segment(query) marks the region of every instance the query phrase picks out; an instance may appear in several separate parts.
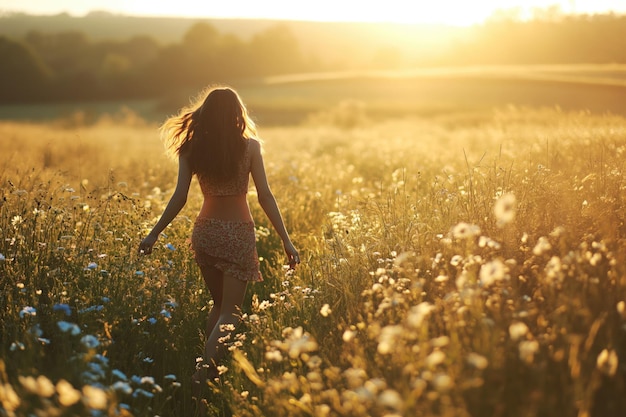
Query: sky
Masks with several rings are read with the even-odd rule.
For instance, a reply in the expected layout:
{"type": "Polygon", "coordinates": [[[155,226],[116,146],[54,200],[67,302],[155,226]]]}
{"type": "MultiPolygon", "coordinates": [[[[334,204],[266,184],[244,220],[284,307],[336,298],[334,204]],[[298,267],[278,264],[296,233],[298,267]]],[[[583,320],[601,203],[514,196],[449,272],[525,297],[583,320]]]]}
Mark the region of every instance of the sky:
{"type": "Polygon", "coordinates": [[[581,13],[590,14],[612,12],[626,15],[626,0],[376,0],[311,0],[307,1],[289,0],[250,0],[228,1],[196,0],[0,0],[0,13],[9,12],[20,12],[43,15],[66,13],[76,16],[82,16],[92,11],[106,11],[117,14],[148,16],[165,16],[207,18],[251,18],[274,19],[330,21],[377,21],[403,23],[417,23],[446,24],[464,26],[481,23],[498,9],[518,9],[522,17],[529,16],[533,9],[557,5],[566,13],[581,13]]]}

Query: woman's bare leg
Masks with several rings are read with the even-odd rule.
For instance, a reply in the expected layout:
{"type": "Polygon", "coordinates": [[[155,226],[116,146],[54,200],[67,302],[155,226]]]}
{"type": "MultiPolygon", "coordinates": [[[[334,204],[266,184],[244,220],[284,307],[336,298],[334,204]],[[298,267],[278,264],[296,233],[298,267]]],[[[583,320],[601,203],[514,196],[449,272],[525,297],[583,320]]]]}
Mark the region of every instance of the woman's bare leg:
{"type": "MultiPolygon", "coordinates": [[[[206,265],[200,267],[202,275],[213,302],[213,306],[208,314],[205,331],[205,342],[214,329],[221,313],[223,290],[223,284],[224,276],[222,272],[215,267],[206,265]]],[[[197,411],[200,415],[206,414],[207,406],[206,401],[202,393],[206,380],[217,376],[216,372],[210,373],[208,366],[197,370],[192,377],[192,394],[195,399],[198,408],[197,411]]],[[[207,362],[202,365],[209,365],[207,362]]]]}
{"type": "Polygon", "coordinates": [[[200,268],[204,281],[213,301],[213,305],[208,315],[205,330],[205,339],[209,337],[215,326],[220,315],[223,292],[223,272],[212,266],[201,266],[200,268]]]}
{"type": "Polygon", "coordinates": [[[244,299],[247,286],[247,282],[235,278],[226,273],[223,276],[223,282],[220,313],[213,329],[206,341],[204,356],[205,362],[210,368],[214,368],[224,355],[225,348],[224,343],[228,341],[231,334],[234,334],[234,329],[238,324],[240,319],[241,309],[244,299]]]}

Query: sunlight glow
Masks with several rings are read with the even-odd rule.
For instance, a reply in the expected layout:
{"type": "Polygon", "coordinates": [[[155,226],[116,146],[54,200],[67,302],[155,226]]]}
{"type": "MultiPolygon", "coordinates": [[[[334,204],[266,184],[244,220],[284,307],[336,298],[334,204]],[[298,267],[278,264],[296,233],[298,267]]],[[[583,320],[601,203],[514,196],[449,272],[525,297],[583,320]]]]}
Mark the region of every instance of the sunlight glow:
{"type": "Polygon", "coordinates": [[[198,2],[194,0],[179,0],[175,2],[155,2],[151,0],[58,0],[54,2],[47,0],[0,0],[0,11],[20,11],[36,14],[55,14],[65,12],[74,15],[84,15],[92,11],[106,11],[118,14],[206,18],[231,18],[276,19],[326,21],[387,22],[400,23],[441,24],[467,26],[481,23],[500,10],[512,12],[520,17],[531,17],[534,10],[557,6],[563,13],[604,13],[610,11],[618,13],[626,13],[626,0],[477,0],[470,2],[462,0],[439,0],[435,2],[425,1],[387,0],[383,2],[376,2],[352,0],[318,0],[314,2],[296,2],[289,0],[243,0],[236,2],[198,2]]]}

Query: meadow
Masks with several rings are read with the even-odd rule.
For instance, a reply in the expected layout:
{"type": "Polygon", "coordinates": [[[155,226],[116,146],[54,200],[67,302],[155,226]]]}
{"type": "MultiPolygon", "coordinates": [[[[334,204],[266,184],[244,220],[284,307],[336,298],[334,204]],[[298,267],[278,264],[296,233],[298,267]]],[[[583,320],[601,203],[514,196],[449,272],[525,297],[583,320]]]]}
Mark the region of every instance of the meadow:
{"type": "MultiPolygon", "coordinates": [[[[269,180],[304,262],[293,272],[286,269],[279,241],[250,191],[264,282],[250,286],[238,331],[227,341],[230,353],[221,365],[219,382],[210,385],[210,416],[620,416],[626,413],[624,362],[626,352],[626,228],[624,224],[626,121],[622,116],[546,108],[503,106],[479,111],[376,118],[358,103],[346,102],[291,126],[261,127],[269,180]]],[[[158,218],[175,186],[176,164],[165,156],[155,125],[128,113],[85,123],[76,118],[37,123],[0,121],[0,326],[0,416],[192,416],[189,380],[202,350],[202,327],[211,303],[189,249],[189,235],[202,199],[195,181],[186,207],[161,237],[151,257],[138,257],[137,244],[158,218]]]]}

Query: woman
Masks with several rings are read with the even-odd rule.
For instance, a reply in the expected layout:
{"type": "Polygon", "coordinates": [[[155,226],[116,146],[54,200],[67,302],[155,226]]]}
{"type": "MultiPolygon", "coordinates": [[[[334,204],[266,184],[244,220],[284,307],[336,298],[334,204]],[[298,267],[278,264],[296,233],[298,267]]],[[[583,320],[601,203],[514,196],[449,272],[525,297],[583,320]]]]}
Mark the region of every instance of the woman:
{"type": "Polygon", "coordinates": [[[237,93],[232,89],[226,87],[210,88],[204,100],[182,110],[179,115],[169,118],[161,127],[168,149],[178,156],[179,169],[176,188],[159,221],[139,245],[139,254],[150,254],[159,235],[185,205],[192,177],[196,175],[204,197],[204,203],[195,222],[191,239],[193,252],[214,303],[207,320],[204,365],[194,373],[193,382],[197,389],[204,380],[218,376],[216,366],[224,353],[224,345],[218,341],[230,333],[239,320],[239,315],[248,282],[262,280],[256,248],[254,223],[247,202],[248,180],[251,173],[257,191],[258,201],[281,239],[291,269],[300,262],[298,252],[290,240],[274,196],[267,182],[260,144],[256,138],[256,129],[237,93]]]}

